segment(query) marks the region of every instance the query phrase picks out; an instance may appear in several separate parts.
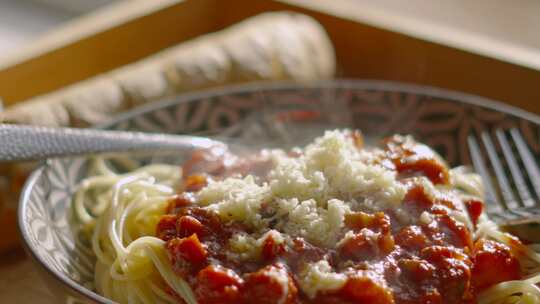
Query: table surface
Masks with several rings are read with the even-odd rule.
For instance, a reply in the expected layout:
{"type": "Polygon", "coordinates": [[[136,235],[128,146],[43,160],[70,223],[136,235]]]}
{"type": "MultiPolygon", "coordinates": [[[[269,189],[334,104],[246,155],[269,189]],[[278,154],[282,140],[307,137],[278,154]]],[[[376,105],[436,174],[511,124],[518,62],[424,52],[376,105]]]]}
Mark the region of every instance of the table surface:
{"type": "Polygon", "coordinates": [[[52,294],[47,289],[41,280],[32,262],[26,255],[22,249],[16,249],[0,256],[0,303],[32,303],[51,304],[56,302],[52,294]]]}

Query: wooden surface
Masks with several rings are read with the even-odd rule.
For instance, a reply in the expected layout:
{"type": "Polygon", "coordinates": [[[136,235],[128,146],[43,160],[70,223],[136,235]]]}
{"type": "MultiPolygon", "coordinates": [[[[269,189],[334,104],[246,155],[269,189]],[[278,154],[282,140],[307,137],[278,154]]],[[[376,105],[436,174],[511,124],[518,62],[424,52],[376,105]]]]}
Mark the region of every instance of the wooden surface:
{"type": "Polygon", "coordinates": [[[51,304],[56,302],[52,294],[46,288],[38,274],[33,264],[21,249],[17,249],[7,253],[0,255],[0,303],[30,303],[51,304]]]}

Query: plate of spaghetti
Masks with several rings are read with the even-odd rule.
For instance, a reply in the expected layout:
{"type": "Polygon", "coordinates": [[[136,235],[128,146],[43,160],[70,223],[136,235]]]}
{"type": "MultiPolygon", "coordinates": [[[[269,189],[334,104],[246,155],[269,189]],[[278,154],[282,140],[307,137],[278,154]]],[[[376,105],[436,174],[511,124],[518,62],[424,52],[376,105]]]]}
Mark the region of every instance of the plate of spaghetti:
{"type": "Polygon", "coordinates": [[[151,158],[120,156],[106,159],[98,156],[48,160],[28,180],[20,206],[20,227],[28,250],[63,301],[138,303],[282,303],[369,303],[392,304],[427,303],[540,303],[540,254],[535,244],[527,244],[502,229],[486,215],[484,182],[469,166],[467,134],[505,128],[519,128],[537,156],[538,118],[530,114],[476,97],[443,90],[376,81],[336,81],[309,87],[295,84],[254,85],[182,96],[126,115],[106,127],[114,129],[203,134],[224,140],[224,144],[207,149],[151,158]]]}

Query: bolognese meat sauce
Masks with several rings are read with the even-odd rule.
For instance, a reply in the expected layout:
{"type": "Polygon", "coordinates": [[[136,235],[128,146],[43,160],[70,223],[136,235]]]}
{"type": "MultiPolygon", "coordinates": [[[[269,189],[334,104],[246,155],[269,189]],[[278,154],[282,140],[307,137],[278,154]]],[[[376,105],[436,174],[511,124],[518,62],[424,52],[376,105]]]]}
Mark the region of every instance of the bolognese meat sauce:
{"type": "MultiPolygon", "coordinates": [[[[166,241],[170,260],[176,273],[187,281],[199,303],[258,303],[262,304],[285,303],[364,303],[385,304],[442,303],[474,303],[479,292],[499,282],[521,278],[520,264],[508,246],[489,240],[473,241],[470,229],[451,215],[457,204],[454,198],[434,197],[420,184],[410,182],[411,178],[424,176],[434,184],[449,184],[448,168],[429,151],[409,139],[396,136],[384,141],[381,161],[390,160],[401,183],[408,186],[400,210],[412,216],[406,221],[400,220],[396,210],[390,208],[379,211],[353,210],[345,215],[341,238],[334,247],[317,245],[301,237],[291,237],[286,242],[269,233],[259,242],[260,252],[256,259],[240,260],[231,257],[230,239],[236,236],[253,234],[253,228],[233,221],[225,221],[214,212],[197,205],[192,195],[206,185],[200,160],[209,160],[213,172],[207,178],[226,178],[235,167],[234,162],[222,163],[227,157],[221,157],[213,150],[209,156],[199,151],[194,157],[197,162],[189,165],[189,171],[198,170],[185,178],[186,190],[170,203],[167,214],[162,217],[157,227],[157,236],[166,241]],[[322,261],[323,266],[330,269],[328,285],[336,283],[337,288],[322,288],[310,294],[305,287],[311,281],[299,278],[307,271],[307,265],[322,261]]],[[[463,202],[475,225],[482,210],[482,202],[476,200],[463,202]]],[[[364,145],[354,132],[355,143],[359,150],[364,145]]],[[[248,162],[242,162],[240,172],[250,171],[248,162]]],[[[269,166],[265,159],[255,165],[260,167],[269,166]]]]}

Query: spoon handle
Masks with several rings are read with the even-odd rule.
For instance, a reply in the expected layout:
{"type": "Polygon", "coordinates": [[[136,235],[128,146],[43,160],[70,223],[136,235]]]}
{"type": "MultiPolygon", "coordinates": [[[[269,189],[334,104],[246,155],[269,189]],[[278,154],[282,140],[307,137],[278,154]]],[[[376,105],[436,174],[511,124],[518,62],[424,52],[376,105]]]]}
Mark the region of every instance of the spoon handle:
{"type": "Polygon", "coordinates": [[[92,129],[55,128],[19,125],[0,124],[0,162],[31,160],[41,160],[45,158],[115,152],[146,152],[177,151],[189,149],[204,148],[223,143],[202,137],[179,135],[156,134],[139,132],[115,131],[92,129]]]}

